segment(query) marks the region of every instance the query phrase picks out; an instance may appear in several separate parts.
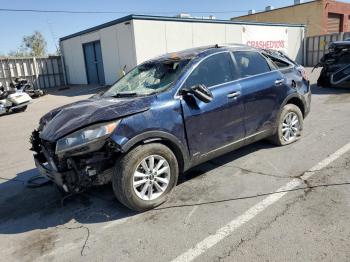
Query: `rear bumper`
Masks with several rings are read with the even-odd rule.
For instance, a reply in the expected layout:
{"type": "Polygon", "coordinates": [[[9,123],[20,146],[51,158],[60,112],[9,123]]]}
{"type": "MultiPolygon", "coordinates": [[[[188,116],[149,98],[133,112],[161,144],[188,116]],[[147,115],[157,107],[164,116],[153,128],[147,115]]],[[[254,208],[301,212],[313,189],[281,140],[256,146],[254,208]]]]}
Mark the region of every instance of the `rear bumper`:
{"type": "Polygon", "coordinates": [[[312,95],[310,87],[309,88],[308,94],[307,92],[304,96],[305,103],[304,101],[305,107],[304,114],[304,118],[308,115],[311,109],[311,99],[312,95]]]}

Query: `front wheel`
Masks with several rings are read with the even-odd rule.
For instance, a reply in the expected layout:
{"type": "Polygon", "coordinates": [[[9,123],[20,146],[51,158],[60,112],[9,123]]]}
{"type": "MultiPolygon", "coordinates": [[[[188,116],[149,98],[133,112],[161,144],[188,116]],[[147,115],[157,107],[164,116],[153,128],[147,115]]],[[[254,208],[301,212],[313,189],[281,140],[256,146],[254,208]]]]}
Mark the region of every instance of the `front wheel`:
{"type": "Polygon", "coordinates": [[[301,111],[296,105],[292,104],[288,104],[283,107],[277,125],[277,129],[274,135],[269,139],[272,143],[280,146],[285,145],[292,143],[296,141],[301,137],[303,128],[303,116],[301,111]]]}
{"type": "Polygon", "coordinates": [[[133,149],[117,161],[112,178],[113,189],[116,196],[119,201],[130,209],[137,211],[143,211],[151,209],[161,204],[166,201],[168,195],[176,184],[179,172],[177,159],[174,154],[169,148],[162,144],[153,143],[151,144],[141,145],[133,149]]]}

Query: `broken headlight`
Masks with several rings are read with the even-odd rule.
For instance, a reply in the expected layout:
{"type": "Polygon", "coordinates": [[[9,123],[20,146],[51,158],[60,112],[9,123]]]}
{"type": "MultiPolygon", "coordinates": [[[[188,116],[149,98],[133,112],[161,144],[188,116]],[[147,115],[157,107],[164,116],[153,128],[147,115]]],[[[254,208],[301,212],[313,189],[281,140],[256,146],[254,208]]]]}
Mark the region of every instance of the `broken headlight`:
{"type": "Polygon", "coordinates": [[[121,120],[112,122],[93,125],[77,131],[58,140],[56,146],[56,154],[58,154],[75,149],[88,144],[92,143],[96,141],[107,137],[113,132],[120,121],[121,120]]]}

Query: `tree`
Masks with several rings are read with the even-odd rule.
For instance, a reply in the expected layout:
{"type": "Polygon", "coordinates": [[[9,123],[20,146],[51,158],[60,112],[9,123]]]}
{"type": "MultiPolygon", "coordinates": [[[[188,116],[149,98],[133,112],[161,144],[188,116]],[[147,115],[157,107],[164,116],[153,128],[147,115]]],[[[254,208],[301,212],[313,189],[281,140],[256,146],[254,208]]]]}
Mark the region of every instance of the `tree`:
{"type": "Polygon", "coordinates": [[[33,57],[45,56],[46,54],[46,48],[47,44],[46,41],[43,36],[39,31],[34,31],[33,34],[26,36],[23,37],[21,46],[16,50],[15,51],[11,51],[7,54],[10,56],[19,57],[30,57],[35,56],[33,57]]]}
{"type": "Polygon", "coordinates": [[[30,55],[35,57],[40,56],[45,56],[46,54],[46,48],[47,44],[42,34],[38,31],[34,31],[32,35],[24,36],[22,46],[27,50],[30,55]]]}

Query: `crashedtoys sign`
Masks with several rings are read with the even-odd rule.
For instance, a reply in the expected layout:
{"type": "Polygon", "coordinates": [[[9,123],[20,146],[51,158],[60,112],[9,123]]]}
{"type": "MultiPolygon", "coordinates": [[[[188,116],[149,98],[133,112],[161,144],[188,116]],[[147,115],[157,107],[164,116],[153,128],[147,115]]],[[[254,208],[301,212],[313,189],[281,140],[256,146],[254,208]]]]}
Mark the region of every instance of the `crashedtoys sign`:
{"type": "Polygon", "coordinates": [[[288,49],[288,30],[284,27],[269,27],[269,28],[258,26],[244,26],[242,34],[242,43],[253,47],[267,49],[281,50],[287,53],[288,49]]]}

